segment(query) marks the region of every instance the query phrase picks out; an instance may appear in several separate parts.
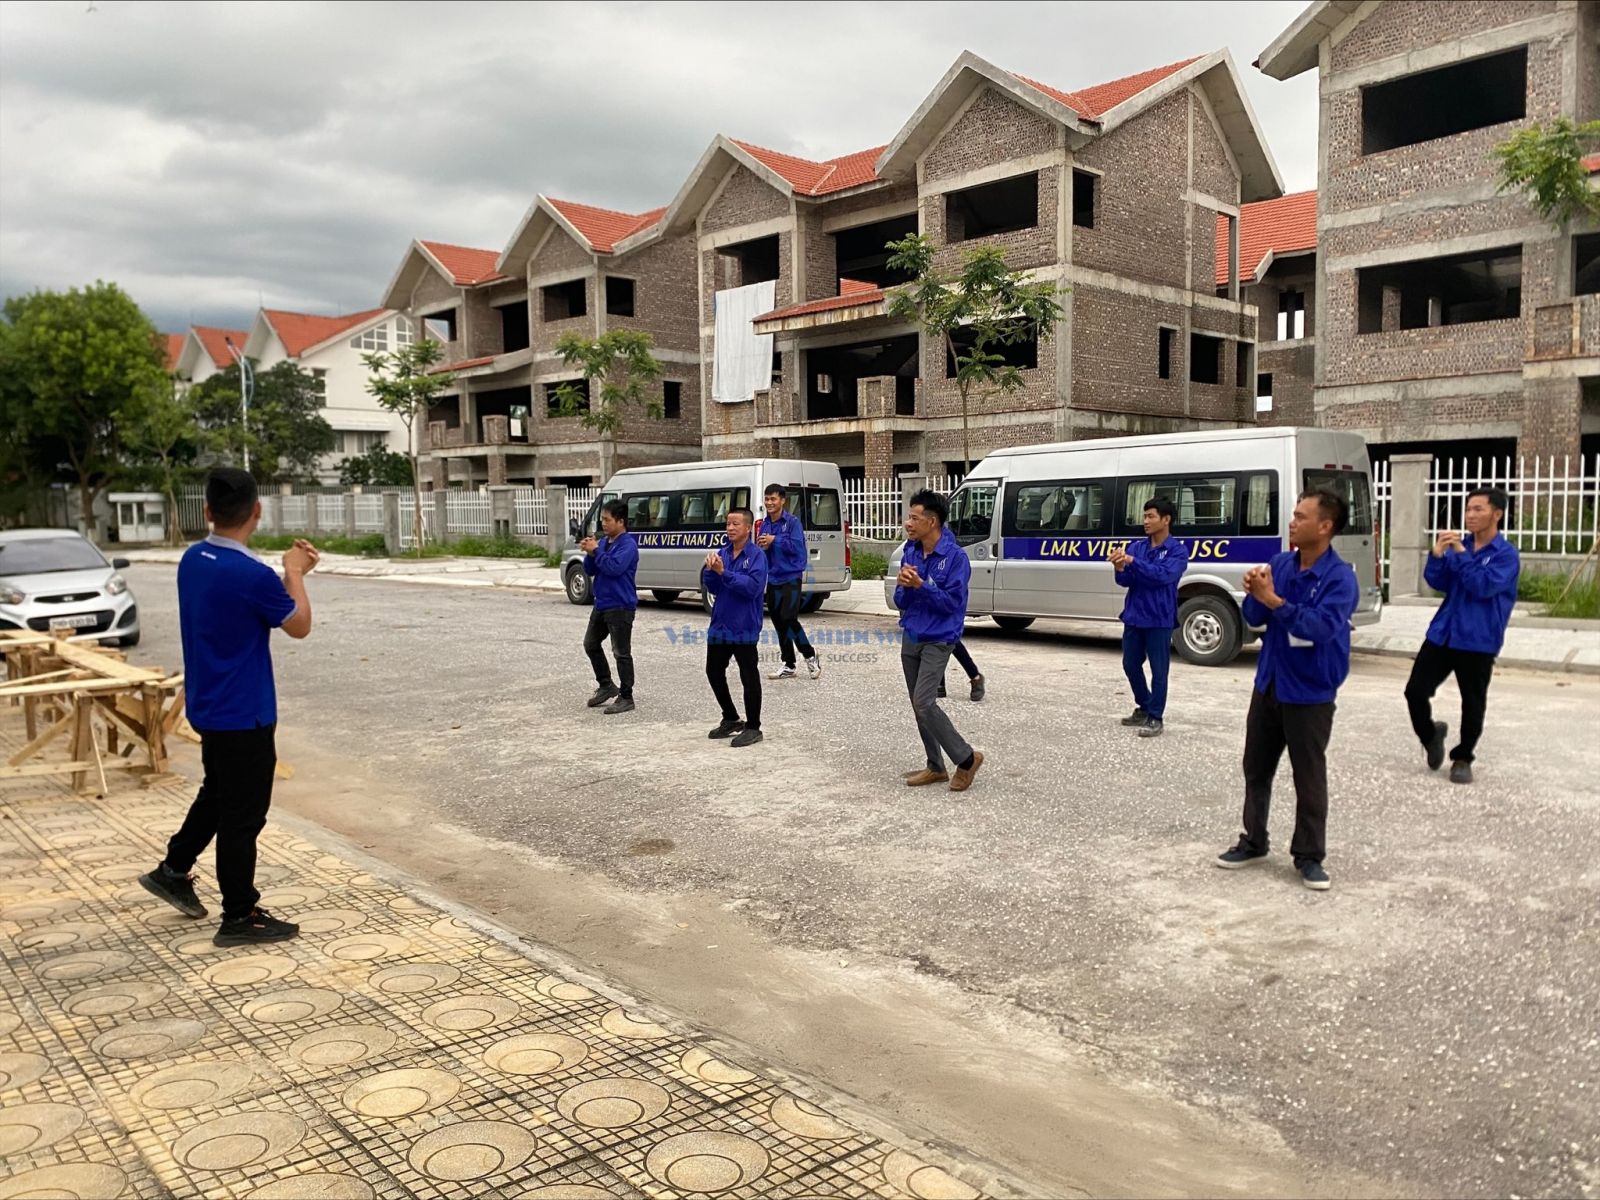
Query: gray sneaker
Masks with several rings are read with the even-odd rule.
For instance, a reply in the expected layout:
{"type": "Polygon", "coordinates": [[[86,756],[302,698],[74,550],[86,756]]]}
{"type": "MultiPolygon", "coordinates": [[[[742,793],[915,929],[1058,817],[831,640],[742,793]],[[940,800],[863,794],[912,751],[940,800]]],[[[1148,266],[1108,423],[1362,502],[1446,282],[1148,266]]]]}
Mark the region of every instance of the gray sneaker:
{"type": "Polygon", "coordinates": [[[605,715],[615,715],[634,711],[635,703],[630,696],[620,695],[602,710],[605,715]]]}
{"type": "Polygon", "coordinates": [[[603,684],[598,686],[586,703],[588,707],[593,708],[600,707],[619,695],[619,690],[613,684],[603,684]]]}
{"type": "Polygon", "coordinates": [[[822,666],[819,654],[813,653],[813,655],[805,660],[808,673],[811,680],[815,681],[820,680],[822,673],[822,666]]]}
{"type": "Polygon", "coordinates": [[[970,682],[970,698],[972,702],[981,702],[985,697],[986,689],[984,676],[980,673],[972,678],[970,682]]]}
{"type": "Polygon", "coordinates": [[[1151,717],[1142,728],[1138,730],[1137,736],[1141,738],[1152,738],[1160,736],[1163,732],[1164,726],[1161,718],[1151,717]]]}
{"type": "Polygon", "coordinates": [[[1147,724],[1150,718],[1144,710],[1136,708],[1130,716],[1121,719],[1120,724],[1126,727],[1142,727],[1147,724]]]}

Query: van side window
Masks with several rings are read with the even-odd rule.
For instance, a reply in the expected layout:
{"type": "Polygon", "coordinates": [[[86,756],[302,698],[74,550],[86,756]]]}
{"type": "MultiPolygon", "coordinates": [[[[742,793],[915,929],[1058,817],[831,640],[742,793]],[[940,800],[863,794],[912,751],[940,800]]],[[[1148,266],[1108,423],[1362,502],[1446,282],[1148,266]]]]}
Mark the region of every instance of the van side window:
{"type": "Polygon", "coordinates": [[[728,513],[734,508],[749,508],[750,490],[746,488],[719,488],[680,493],[678,515],[674,527],[687,530],[722,530],[725,526],[728,513]]]}
{"type": "Polygon", "coordinates": [[[1304,490],[1327,489],[1341,495],[1349,505],[1349,517],[1345,535],[1369,535],[1373,533],[1373,512],[1369,476],[1361,472],[1308,468],[1303,471],[1304,490]]]}
{"type": "Polygon", "coordinates": [[[1276,472],[1255,472],[1246,476],[1244,486],[1244,507],[1241,525],[1241,533],[1276,534],[1278,527],[1278,482],[1276,472]]]}
{"type": "Polygon", "coordinates": [[[625,498],[628,508],[628,525],[631,532],[666,529],[668,525],[671,499],[671,493],[630,495],[625,498]]]}
{"type": "Polygon", "coordinates": [[[1234,476],[1195,476],[1189,477],[1128,480],[1125,485],[1122,523],[1125,528],[1141,528],[1144,504],[1156,496],[1164,496],[1171,500],[1176,510],[1171,532],[1179,536],[1208,536],[1234,532],[1236,527],[1236,496],[1238,481],[1234,476]]]}
{"type": "Polygon", "coordinates": [[[991,535],[993,527],[993,516],[997,493],[997,484],[963,486],[950,499],[948,527],[958,543],[964,546],[982,541],[991,535]]]}
{"type": "Polygon", "coordinates": [[[1025,536],[1033,534],[1080,533],[1096,533],[1102,531],[1104,519],[1104,486],[1102,482],[1054,481],[1008,485],[1004,530],[1006,536],[1025,536]]]}
{"type": "Polygon", "coordinates": [[[803,490],[804,508],[802,516],[802,524],[807,531],[840,531],[843,527],[839,492],[834,489],[809,487],[803,490]]]}

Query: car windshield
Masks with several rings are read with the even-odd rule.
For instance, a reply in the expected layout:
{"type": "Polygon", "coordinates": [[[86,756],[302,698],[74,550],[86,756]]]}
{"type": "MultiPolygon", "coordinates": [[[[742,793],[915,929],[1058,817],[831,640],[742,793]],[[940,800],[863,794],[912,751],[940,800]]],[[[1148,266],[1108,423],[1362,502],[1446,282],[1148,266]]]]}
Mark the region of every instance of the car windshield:
{"type": "Polygon", "coordinates": [[[0,577],[17,576],[107,567],[105,560],[91,544],[79,537],[31,538],[0,543],[0,577]]]}

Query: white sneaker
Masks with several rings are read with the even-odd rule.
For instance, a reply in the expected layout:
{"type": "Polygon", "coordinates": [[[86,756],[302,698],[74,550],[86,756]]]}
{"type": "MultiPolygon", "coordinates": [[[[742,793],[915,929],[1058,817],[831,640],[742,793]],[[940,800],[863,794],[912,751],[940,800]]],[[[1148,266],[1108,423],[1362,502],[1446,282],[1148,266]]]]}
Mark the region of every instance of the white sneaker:
{"type": "Polygon", "coordinates": [[[811,657],[805,660],[809,676],[813,681],[820,680],[822,673],[822,665],[820,661],[820,655],[814,653],[811,657]]]}
{"type": "Polygon", "coordinates": [[[797,678],[797,672],[794,666],[784,666],[768,675],[768,679],[775,680],[793,679],[797,678]]]}

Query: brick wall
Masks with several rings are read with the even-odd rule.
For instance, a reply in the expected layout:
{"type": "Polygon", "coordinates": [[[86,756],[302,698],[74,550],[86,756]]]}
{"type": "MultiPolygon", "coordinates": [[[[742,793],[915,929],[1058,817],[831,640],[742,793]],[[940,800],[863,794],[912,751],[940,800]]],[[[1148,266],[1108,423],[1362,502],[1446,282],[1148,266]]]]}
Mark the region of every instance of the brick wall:
{"type": "Polygon", "coordinates": [[[1524,380],[1524,411],[1522,435],[1518,447],[1519,453],[1526,456],[1577,456],[1581,443],[1582,383],[1575,379],[1530,380],[1524,380]]]}
{"type": "Polygon", "coordinates": [[[1412,397],[1398,399],[1351,402],[1332,402],[1320,391],[1316,397],[1317,425],[1326,428],[1361,431],[1376,443],[1434,440],[1443,436],[1467,437],[1480,436],[1475,429],[1508,421],[1520,422],[1524,414],[1520,385],[1513,383],[1512,390],[1497,394],[1445,397],[1436,399],[1412,397]]]}
{"type": "MultiPolygon", "coordinates": [[[[1191,107],[1193,139],[1193,185],[1197,191],[1228,203],[1237,203],[1239,192],[1239,180],[1230,162],[1223,142],[1205,106],[1197,97],[1191,107]]],[[[1155,115],[1160,120],[1173,119],[1159,113],[1163,106],[1159,106],[1155,115]]],[[[1193,91],[1186,91],[1187,95],[1194,97],[1193,91]]],[[[1198,228],[1200,211],[1196,211],[1198,228]]]]}
{"type": "Polygon", "coordinates": [[[709,233],[789,215],[790,205],[789,198],[742,165],[733,167],[730,177],[702,218],[703,231],[709,233]]]}
{"type": "Polygon", "coordinates": [[[935,184],[940,180],[1021,157],[1050,151],[1056,147],[1058,134],[1056,125],[991,88],[985,87],[964,112],[923,157],[923,175],[926,183],[935,184]]]}
{"type": "Polygon", "coordinates": [[[466,331],[463,322],[462,290],[436,271],[430,270],[424,272],[407,301],[407,307],[411,312],[449,302],[455,303],[457,310],[457,340],[440,343],[443,350],[442,362],[449,363],[462,360],[471,356],[466,353],[464,338],[466,331]]]}
{"type": "Polygon", "coordinates": [[[1362,65],[1426,46],[1498,28],[1556,11],[1556,0],[1387,0],[1331,49],[1330,60],[1334,71],[1362,65]]]}
{"type": "Polygon", "coordinates": [[[642,330],[652,335],[656,346],[693,353],[698,347],[698,331],[695,319],[697,280],[692,234],[652,243],[630,254],[605,257],[602,273],[627,277],[635,280],[635,317],[625,317],[606,314],[606,328],[642,330]]]}
{"type": "Polygon", "coordinates": [[[1271,411],[1256,415],[1257,424],[1279,426],[1317,424],[1314,397],[1314,347],[1308,340],[1284,349],[1257,351],[1257,373],[1270,373],[1273,377],[1273,407],[1271,411]]]}

